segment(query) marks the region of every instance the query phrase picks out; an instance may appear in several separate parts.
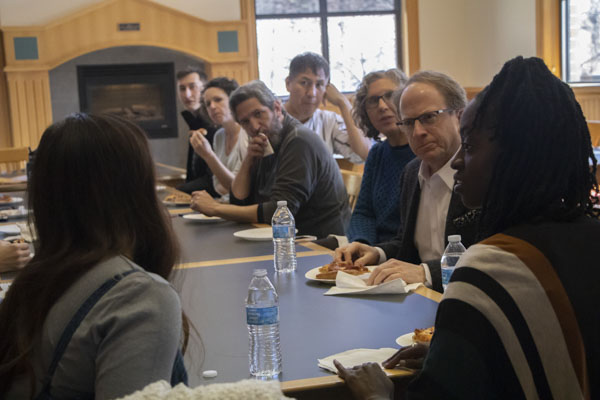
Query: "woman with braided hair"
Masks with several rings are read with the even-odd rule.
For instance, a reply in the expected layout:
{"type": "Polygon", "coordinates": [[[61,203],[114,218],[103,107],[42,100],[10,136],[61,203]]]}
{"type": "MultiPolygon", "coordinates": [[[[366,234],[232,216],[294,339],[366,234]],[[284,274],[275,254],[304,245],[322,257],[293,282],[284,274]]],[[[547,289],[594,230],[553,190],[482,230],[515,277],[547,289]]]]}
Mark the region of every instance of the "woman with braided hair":
{"type": "MultiPolygon", "coordinates": [[[[600,274],[598,267],[600,232],[598,201],[590,192],[599,188],[595,178],[596,164],[585,119],[571,89],[552,74],[540,59],[518,57],[506,63],[500,72],[466,109],[461,120],[462,148],[453,160],[457,190],[466,206],[481,211],[479,243],[470,247],[460,260],[438,309],[434,335],[429,349],[416,347],[402,350],[384,364],[388,368],[414,361],[418,354],[425,357],[421,372],[408,388],[407,398],[558,398],[600,398],[600,375],[600,302],[597,291],[600,274]]],[[[372,364],[352,369],[340,368],[340,374],[355,392],[373,398],[389,398],[391,385],[372,364]]]]}

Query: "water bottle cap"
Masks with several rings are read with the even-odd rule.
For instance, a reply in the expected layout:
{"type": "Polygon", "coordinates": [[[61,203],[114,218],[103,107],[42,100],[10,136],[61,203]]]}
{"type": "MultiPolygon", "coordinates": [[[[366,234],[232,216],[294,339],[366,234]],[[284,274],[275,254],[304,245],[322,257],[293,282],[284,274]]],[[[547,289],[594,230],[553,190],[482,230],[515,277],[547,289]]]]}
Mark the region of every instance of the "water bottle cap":
{"type": "Polygon", "coordinates": [[[277,206],[279,207],[283,206],[287,206],[287,201],[285,200],[279,200],[281,201],[277,201],[277,206]]]}
{"type": "Polygon", "coordinates": [[[254,269],[253,274],[253,276],[258,277],[266,276],[267,274],[267,270],[265,269],[254,269]]]}
{"type": "Polygon", "coordinates": [[[448,241],[451,242],[460,242],[461,240],[461,235],[449,235],[448,237],[448,241]]]}

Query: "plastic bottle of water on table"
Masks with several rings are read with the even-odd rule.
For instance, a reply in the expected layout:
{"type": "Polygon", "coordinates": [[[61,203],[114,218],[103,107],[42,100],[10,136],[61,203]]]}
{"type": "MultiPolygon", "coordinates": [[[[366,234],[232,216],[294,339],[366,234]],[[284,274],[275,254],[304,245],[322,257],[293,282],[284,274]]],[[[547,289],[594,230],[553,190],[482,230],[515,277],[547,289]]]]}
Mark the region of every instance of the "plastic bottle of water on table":
{"type": "Polygon", "coordinates": [[[276,210],[272,218],[272,226],[274,249],[274,267],[276,272],[290,272],[296,269],[295,233],[295,223],[293,215],[287,207],[287,201],[278,201],[276,210]]]}
{"type": "Polygon", "coordinates": [[[442,256],[441,261],[442,285],[445,290],[456,267],[456,265],[460,257],[466,250],[461,241],[461,235],[449,235],[448,238],[448,244],[442,256]]]}
{"type": "Polygon", "coordinates": [[[249,288],[246,303],[246,314],[249,337],[249,363],[251,375],[265,378],[274,377],[281,372],[281,359],[279,325],[279,319],[278,296],[274,287],[268,278],[266,269],[255,269],[249,288]]]}

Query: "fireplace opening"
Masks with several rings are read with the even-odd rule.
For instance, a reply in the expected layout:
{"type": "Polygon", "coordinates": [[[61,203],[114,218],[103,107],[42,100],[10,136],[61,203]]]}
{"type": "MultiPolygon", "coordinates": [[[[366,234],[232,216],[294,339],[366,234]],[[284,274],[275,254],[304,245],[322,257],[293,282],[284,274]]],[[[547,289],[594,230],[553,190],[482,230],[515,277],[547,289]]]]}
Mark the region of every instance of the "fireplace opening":
{"type": "Polygon", "coordinates": [[[149,138],[166,138],[177,137],[177,122],[174,67],[174,63],[155,63],[151,64],[132,64],[77,66],[80,107],[80,111],[92,113],[109,113],[130,119],[146,131],[149,138]]]}

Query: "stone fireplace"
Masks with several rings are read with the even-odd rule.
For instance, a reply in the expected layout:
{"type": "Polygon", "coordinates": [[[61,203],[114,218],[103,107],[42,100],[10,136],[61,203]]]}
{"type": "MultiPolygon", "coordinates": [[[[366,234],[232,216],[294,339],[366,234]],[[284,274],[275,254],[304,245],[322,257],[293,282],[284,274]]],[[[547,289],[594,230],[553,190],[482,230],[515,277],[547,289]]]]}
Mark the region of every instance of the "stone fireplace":
{"type": "Polygon", "coordinates": [[[50,94],[52,106],[52,120],[57,121],[72,113],[80,111],[111,111],[127,116],[138,115],[138,122],[148,133],[150,146],[154,159],[158,162],[175,166],[186,166],[188,129],[179,113],[184,110],[177,96],[175,76],[168,72],[169,78],[162,77],[166,91],[163,99],[158,99],[160,90],[155,79],[159,79],[150,66],[161,65],[164,70],[167,64],[175,72],[190,65],[203,66],[202,60],[177,51],[151,46],[120,46],[95,51],[72,59],[49,71],[50,94]],[[153,104],[158,105],[161,101],[169,110],[156,113],[171,112],[175,119],[169,123],[162,119],[148,119],[153,104]],[[93,90],[87,94],[83,94],[79,83],[82,73],[101,74],[90,81],[93,90]],[[100,94],[108,92],[111,104],[100,98],[101,103],[90,107],[89,98],[97,95],[98,90],[100,94]],[[133,73],[129,67],[134,65],[138,68],[133,73]],[[121,92],[124,96],[115,96],[113,92],[121,92]],[[143,99],[135,98],[141,93],[145,95],[143,99]],[[168,135],[161,135],[160,131],[169,131],[168,135]],[[112,103],[115,98],[122,103],[112,103]],[[143,72],[134,78],[135,72],[143,72]],[[152,125],[157,126],[158,131],[153,130],[152,125]]]}

